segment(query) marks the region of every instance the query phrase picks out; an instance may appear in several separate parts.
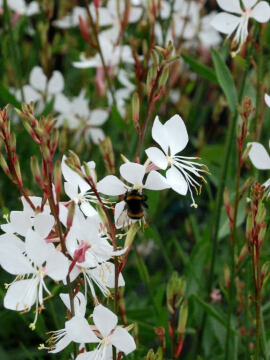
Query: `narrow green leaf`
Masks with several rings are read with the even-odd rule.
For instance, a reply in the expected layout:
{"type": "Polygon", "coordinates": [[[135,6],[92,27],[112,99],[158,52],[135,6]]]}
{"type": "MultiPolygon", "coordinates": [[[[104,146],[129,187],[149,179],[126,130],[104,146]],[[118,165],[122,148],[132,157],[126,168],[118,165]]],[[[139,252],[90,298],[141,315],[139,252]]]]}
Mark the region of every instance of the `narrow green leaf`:
{"type": "Polygon", "coordinates": [[[214,84],[219,84],[215,73],[211,68],[200,63],[191,57],[187,55],[182,53],[181,56],[185,62],[189,65],[191,69],[203,77],[211,82],[216,83],[214,84]]]}
{"type": "MultiPolygon", "coordinates": [[[[208,314],[214,318],[222,325],[226,328],[227,324],[227,320],[220,315],[212,306],[204,301],[195,294],[194,293],[191,297],[195,299],[205,310],[208,314]]],[[[233,330],[232,328],[231,331],[235,332],[234,328],[233,330]]]]}
{"type": "Polygon", "coordinates": [[[21,105],[20,102],[18,102],[14,95],[6,88],[1,84],[0,85],[0,96],[2,104],[3,105],[11,104],[17,108],[21,109],[21,105]]]}
{"type": "Polygon", "coordinates": [[[224,61],[220,55],[216,50],[212,49],[211,52],[214,65],[218,82],[224,93],[228,103],[228,105],[232,113],[236,112],[238,100],[237,99],[237,94],[236,90],[235,85],[230,72],[227,66],[224,61]]]}

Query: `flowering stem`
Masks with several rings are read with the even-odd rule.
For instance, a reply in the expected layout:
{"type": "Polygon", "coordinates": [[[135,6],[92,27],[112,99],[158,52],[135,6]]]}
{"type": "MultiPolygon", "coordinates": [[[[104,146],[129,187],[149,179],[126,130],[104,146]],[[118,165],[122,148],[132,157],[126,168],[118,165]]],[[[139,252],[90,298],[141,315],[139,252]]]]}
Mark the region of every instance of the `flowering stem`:
{"type": "Polygon", "coordinates": [[[141,151],[141,147],[145,136],[148,125],[155,101],[155,94],[156,90],[158,87],[159,80],[165,66],[164,62],[157,71],[157,73],[153,86],[152,86],[148,101],[146,112],[146,116],[141,133],[139,137],[139,140],[136,152],[135,158],[139,156],[141,151]]]}
{"type": "Polygon", "coordinates": [[[116,101],[112,85],[109,73],[108,74],[108,69],[104,59],[103,53],[100,44],[97,29],[92,16],[90,9],[89,10],[88,0],[84,0],[85,4],[85,6],[89,19],[91,27],[92,30],[95,38],[98,52],[99,53],[102,64],[106,78],[111,95],[112,96],[113,104],[116,105],[116,101]]]}

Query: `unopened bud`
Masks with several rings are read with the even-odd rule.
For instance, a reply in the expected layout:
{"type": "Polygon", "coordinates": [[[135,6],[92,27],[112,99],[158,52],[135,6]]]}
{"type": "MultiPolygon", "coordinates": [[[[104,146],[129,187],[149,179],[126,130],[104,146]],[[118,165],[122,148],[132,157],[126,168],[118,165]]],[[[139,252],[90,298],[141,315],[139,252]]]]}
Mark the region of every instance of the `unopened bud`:
{"type": "Polygon", "coordinates": [[[77,154],[71,150],[69,150],[70,159],[68,159],[67,159],[69,163],[69,160],[71,161],[76,168],[81,168],[81,163],[79,158],[77,154]]]}
{"type": "Polygon", "coordinates": [[[61,191],[62,183],[62,179],[61,164],[60,160],[57,160],[55,165],[54,172],[54,181],[55,189],[56,193],[60,195],[61,191]]]}
{"type": "Polygon", "coordinates": [[[167,297],[167,304],[168,310],[172,313],[174,313],[176,308],[178,307],[183,298],[186,286],[186,279],[183,277],[179,277],[178,273],[174,271],[167,285],[167,289],[166,293],[167,297]]]}
{"type": "Polygon", "coordinates": [[[240,252],[240,254],[238,258],[238,264],[240,264],[243,260],[248,252],[248,247],[246,243],[242,248],[240,252]]]}
{"type": "Polygon", "coordinates": [[[155,81],[157,74],[157,66],[152,66],[149,71],[147,77],[146,85],[147,91],[148,96],[149,96],[152,90],[153,82],[155,81]]]}
{"type": "Polygon", "coordinates": [[[23,185],[21,173],[19,161],[17,157],[16,156],[14,166],[16,173],[19,184],[21,186],[23,185]]]}
{"type": "Polygon", "coordinates": [[[40,185],[42,184],[42,181],[40,169],[39,167],[38,160],[36,156],[32,156],[31,158],[31,162],[30,162],[32,173],[36,182],[40,185]]]}
{"type": "Polygon", "coordinates": [[[15,133],[11,133],[11,135],[9,141],[10,148],[13,153],[15,153],[16,149],[16,137],[15,133]]]}
{"type": "Polygon", "coordinates": [[[71,202],[71,204],[70,204],[68,209],[67,224],[67,229],[70,229],[72,225],[75,212],[75,202],[71,202]]]}
{"type": "Polygon", "coordinates": [[[89,32],[88,25],[87,21],[85,19],[80,16],[79,17],[80,29],[82,37],[87,41],[88,39],[89,32]]]}
{"type": "Polygon", "coordinates": [[[10,175],[10,171],[5,159],[2,153],[0,153],[0,165],[5,173],[8,175],[10,175]]]}
{"type": "Polygon", "coordinates": [[[250,239],[252,231],[253,226],[252,215],[253,214],[249,214],[247,215],[246,226],[246,238],[249,239],[250,239]]]}
{"type": "Polygon", "coordinates": [[[135,92],[132,97],[132,118],[136,128],[137,128],[139,122],[140,106],[140,100],[137,92],[135,92]]]}
{"type": "Polygon", "coordinates": [[[109,174],[114,174],[115,172],[115,158],[112,143],[110,137],[106,137],[104,140],[99,142],[99,146],[101,153],[102,153],[106,169],[109,174]]]}
{"type": "Polygon", "coordinates": [[[264,263],[261,269],[261,278],[264,279],[268,274],[269,264],[270,264],[268,260],[266,263],[264,263]]]}
{"type": "Polygon", "coordinates": [[[158,51],[152,50],[151,54],[153,61],[154,65],[157,66],[159,65],[159,56],[157,52],[158,51]]]}
{"type": "Polygon", "coordinates": [[[224,276],[225,286],[228,287],[230,286],[230,270],[228,265],[226,263],[224,266],[224,276]]]}
{"type": "Polygon", "coordinates": [[[47,145],[43,144],[42,147],[42,156],[46,162],[50,162],[51,160],[51,156],[49,148],[48,149],[47,145]]]}
{"type": "Polygon", "coordinates": [[[136,234],[139,229],[139,228],[135,222],[129,229],[127,233],[126,239],[125,240],[124,248],[129,247],[130,247],[133,242],[134,239],[136,234]]]}
{"type": "Polygon", "coordinates": [[[258,235],[258,239],[259,245],[260,247],[264,239],[266,231],[266,226],[262,226],[264,227],[260,228],[258,235]]]}
{"type": "Polygon", "coordinates": [[[257,213],[256,216],[255,220],[258,225],[262,224],[264,221],[266,213],[266,210],[262,200],[259,200],[257,213]]]}
{"type": "Polygon", "coordinates": [[[187,320],[188,316],[188,303],[186,299],[181,305],[179,313],[178,324],[177,328],[177,332],[181,335],[182,335],[185,333],[187,320]]]}
{"type": "Polygon", "coordinates": [[[161,88],[165,86],[169,76],[169,65],[166,65],[163,70],[159,80],[159,87],[161,87],[161,88]]]}
{"type": "Polygon", "coordinates": [[[54,153],[58,145],[59,136],[59,132],[60,131],[57,130],[53,131],[51,138],[51,141],[50,141],[52,148],[52,152],[54,153]]]}

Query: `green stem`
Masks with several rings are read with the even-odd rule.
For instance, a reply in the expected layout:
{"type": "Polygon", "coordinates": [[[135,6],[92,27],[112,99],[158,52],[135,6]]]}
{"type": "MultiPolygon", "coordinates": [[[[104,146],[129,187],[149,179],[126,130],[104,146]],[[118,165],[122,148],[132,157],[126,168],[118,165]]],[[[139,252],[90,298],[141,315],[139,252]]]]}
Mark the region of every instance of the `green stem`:
{"type": "Polygon", "coordinates": [[[24,100],[24,95],[22,83],[22,78],[21,65],[18,51],[18,47],[15,41],[11,22],[9,10],[7,4],[7,0],[4,0],[4,17],[6,20],[8,31],[10,42],[10,50],[12,54],[13,65],[16,72],[17,77],[21,94],[21,98],[23,102],[24,100]]]}

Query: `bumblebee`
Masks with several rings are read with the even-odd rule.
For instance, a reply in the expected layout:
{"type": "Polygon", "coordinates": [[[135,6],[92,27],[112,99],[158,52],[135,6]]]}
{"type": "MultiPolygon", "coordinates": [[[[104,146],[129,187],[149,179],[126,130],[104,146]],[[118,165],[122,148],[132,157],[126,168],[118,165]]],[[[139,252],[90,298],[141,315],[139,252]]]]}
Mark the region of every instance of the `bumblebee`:
{"type": "Polygon", "coordinates": [[[125,205],[123,211],[117,220],[117,225],[119,226],[130,223],[130,219],[134,221],[143,219],[145,214],[145,209],[149,208],[146,202],[148,200],[146,195],[138,191],[140,190],[132,189],[134,190],[127,191],[124,197],[124,198],[125,205]]]}

